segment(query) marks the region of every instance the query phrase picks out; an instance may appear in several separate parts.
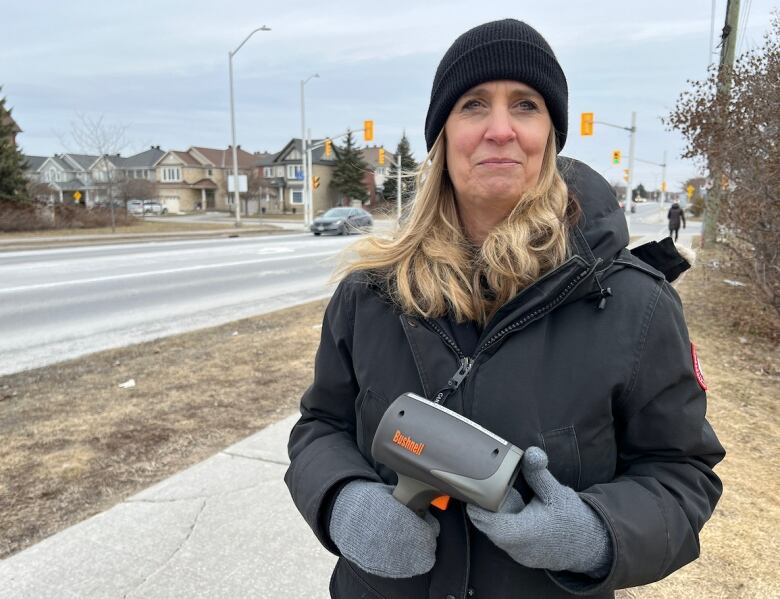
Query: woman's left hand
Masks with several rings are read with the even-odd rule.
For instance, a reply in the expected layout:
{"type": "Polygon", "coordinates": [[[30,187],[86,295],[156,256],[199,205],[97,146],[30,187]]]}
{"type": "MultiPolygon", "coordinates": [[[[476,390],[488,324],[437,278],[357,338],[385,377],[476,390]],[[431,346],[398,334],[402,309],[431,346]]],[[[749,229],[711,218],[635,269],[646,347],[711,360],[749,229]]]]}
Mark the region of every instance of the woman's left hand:
{"type": "Polygon", "coordinates": [[[612,548],[609,534],[605,524],[593,509],[581,499],[574,490],[559,483],[547,469],[548,459],[544,451],[536,447],[531,447],[525,452],[522,463],[522,473],[536,495],[526,506],[519,493],[513,488],[498,513],[494,513],[470,504],[466,508],[473,524],[518,563],[531,568],[576,572],[599,578],[608,574],[612,560],[612,548]]]}

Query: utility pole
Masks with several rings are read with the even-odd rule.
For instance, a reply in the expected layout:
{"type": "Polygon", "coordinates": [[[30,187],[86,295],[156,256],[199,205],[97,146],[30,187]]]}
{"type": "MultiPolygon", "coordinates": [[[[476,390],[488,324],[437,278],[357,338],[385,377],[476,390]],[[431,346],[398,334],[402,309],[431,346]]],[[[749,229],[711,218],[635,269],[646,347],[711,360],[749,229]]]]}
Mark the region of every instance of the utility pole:
{"type": "MultiPolygon", "coordinates": [[[[738,26],[738,20],[740,0],[727,0],[726,18],[721,37],[721,50],[718,73],[718,80],[716,98],[716,105],[720,105],[730,94],[732,78],[731,71],[734,66],[738,26]]],[[[719,211],[721,190],[721,174],[719,165],[710,158],[709,163],[711,186],[707,195],[702,246],[716,241],[717,231],[717,223],[719,211]]]]}
{"type": "Polygon", "coordinates": [[[304,157],[306,164],[306,169],[308,180],[306,183],[306,188],[308,192],[305,200],[307,203],[305,210],[305,214],[308,214],[308,220],[305,220],[305,226],[309,226],[314,221],[313,198],[313,187],[311,181],[313,175],[312,158],[312,148],[311,129],[307,129],[307,133],[306,144],[307,150],[304,157]]]}
{"type": "Polygon", "coordinates": [[[626,194],[625,200],[626,218],[630,235],[631,230],[632,198],[632,186],[634,170],[635,139],[636,137],[636,112],[632,112],[631,126],[629,130],[630,132],[629,156],[628,175],[626,194]]]}

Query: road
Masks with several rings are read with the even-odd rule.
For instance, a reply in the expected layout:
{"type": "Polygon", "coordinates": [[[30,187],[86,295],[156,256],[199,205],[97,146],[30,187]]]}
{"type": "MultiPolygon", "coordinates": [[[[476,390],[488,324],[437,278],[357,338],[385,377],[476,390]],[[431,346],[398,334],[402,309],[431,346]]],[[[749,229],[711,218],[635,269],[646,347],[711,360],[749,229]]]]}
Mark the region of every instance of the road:
{"type": "Polygon", "coordinates": [[[2,253],[0,263],[0,375],[42,366],[101,350],[123,346],[267,312],[330,295],[332,288],[326,285],[338,252],[356,238],[316,237],[302,233],[278,236],[110,245],[2,253]]]}
{"type": "MultiPolygon", "coordinates": [[[[355,238],[319,237],[293,232],[279,236],[123,244],[0,253],[0,376],[65,360],[106,349],[115,348],[264,313],[330,295],[333,289],[326,284],[338,252],[355,238]]],[[[665,211],[654,204],[639,204],[632,218],[632,236],[660,239],[666,235],[665,211]]],[[[681,237],[682,242],[699,231],[697,226],[688,226],[681,237]]],[[[300,222],[289,226],[300,229],[300,222]]]]}

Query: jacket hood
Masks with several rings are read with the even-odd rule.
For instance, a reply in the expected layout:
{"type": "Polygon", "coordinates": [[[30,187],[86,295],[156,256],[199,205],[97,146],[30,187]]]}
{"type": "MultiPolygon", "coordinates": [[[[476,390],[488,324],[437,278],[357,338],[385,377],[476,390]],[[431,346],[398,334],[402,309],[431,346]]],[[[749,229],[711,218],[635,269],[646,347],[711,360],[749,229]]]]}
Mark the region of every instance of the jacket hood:
{"type": "Polygon", "coordinates": [[[558,157],[558,167],[571,193],[578,202],[581,209],[581,216],[576,229],[573,233],[575,246],[582,257],[591,262],[599,258],[608,262],[629,243],[629,232],[624,214],[618,203],[613,189],[602,176],[584,163],[568,157],[558,157]]]}

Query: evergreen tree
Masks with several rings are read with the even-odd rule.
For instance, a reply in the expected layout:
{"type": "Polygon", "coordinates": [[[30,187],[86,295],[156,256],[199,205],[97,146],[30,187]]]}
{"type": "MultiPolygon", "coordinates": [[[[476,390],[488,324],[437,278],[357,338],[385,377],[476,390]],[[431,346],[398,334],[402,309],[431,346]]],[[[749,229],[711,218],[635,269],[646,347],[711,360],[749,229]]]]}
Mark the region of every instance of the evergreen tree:
{"type": "Polygon", "coordinates": [[[13,131],[10,122],[5,123],[6,112],[10,117],[10,110],[5,110],[5,97],[0,97],[0,203],[28,201],[27,181],[24,175],[24,160],[13,139],[13,131]]]}
{"type": "Polygon", "coordinates": [[[418,166],[412,154],[409,142],[404,132],[395,152],[396,162],[392,166],[384,182],[383,195],[384,199],[389,202],[396,202],[397,194],[398,169],[397,165],[400,161],[402,178],[401,183],[401,192],[402,202],[405,203],[411,200],[415,191],[415,177],[407,176],[417,170],[418,166]]]}
{"type": "Polygon", "coordinates": [[[369,197],[365,182],[366,173],[369,172],[367,163],[362,159],[360,151],[355,145],[351,131],[349,131],[344,146],[340,148],[334,145],[334,150],[336,157],[336,163],[330,184],[340,195],[345,197],[347,205],[351,201],[358,200],[363,204],[369,197]]]}

